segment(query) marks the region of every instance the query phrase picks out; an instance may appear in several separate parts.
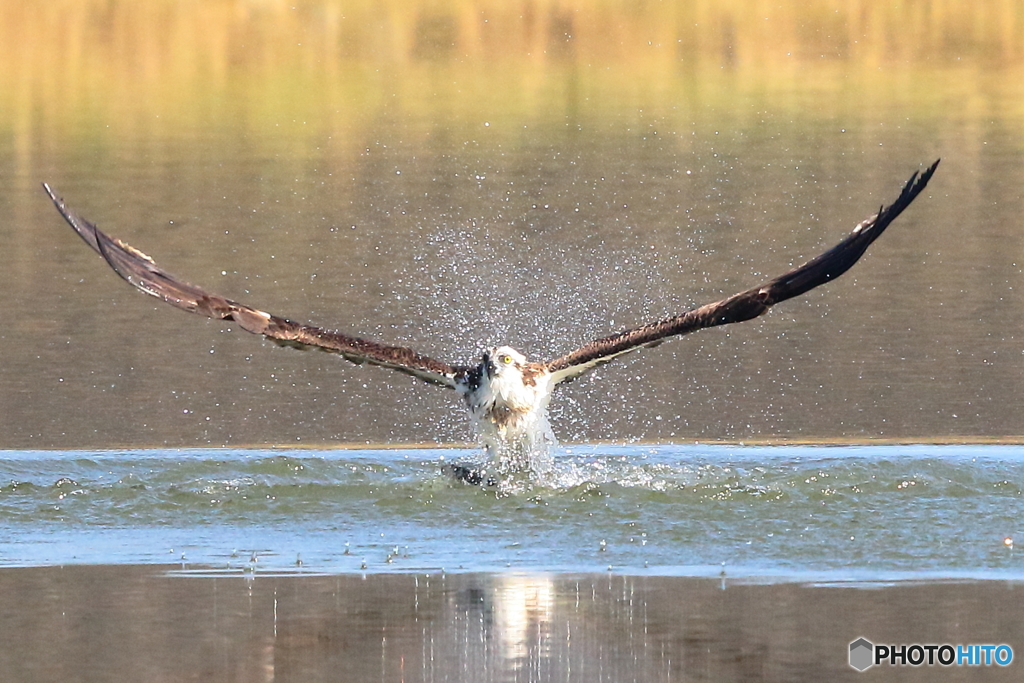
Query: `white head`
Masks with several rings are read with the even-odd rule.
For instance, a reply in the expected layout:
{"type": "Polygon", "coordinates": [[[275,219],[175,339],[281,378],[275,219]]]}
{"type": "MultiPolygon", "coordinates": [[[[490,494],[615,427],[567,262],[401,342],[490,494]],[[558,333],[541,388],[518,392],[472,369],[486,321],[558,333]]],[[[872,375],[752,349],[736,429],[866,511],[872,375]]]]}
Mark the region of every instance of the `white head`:
{"type": "Polygon", "coordinates": [[[508,378],[517,377],[521,379],[522,371],[528,361],[523,354],[508,346],[501,346],[484,351],[483,358],[484,370],[490,378],[508,378]]]}
{"type": "Polygon", "coordinates": [[[508,409],[517,413],[523,413],[544,408],[550,391],[549,385],[538,373],[538,368],[528,362],[524,355],[507,345],[490,349],[483,354],[483,379],[490,397],[496,406],[508,409]]]}

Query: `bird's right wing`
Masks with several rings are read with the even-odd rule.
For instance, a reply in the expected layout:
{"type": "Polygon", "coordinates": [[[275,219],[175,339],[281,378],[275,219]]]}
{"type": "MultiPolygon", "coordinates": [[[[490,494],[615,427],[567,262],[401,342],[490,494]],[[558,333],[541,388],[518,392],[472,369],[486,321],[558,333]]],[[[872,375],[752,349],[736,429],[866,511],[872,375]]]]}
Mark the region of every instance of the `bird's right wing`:
{"type": "Polygon", "coordinates": [[[436,385],[455,389],[458,377],[467,372],[467,368],[453,366],[419,354],[407,347],[387,345],[292,321],[205,291],[172,275],[156,265],[150,257],[131,246],[106,234],[67,207],[63,200],[47,185],[42,185],[61,214],[87,244],[100,254],[117,274],[140,291],[163,300],[177,308],[216,319],[235,321],[246,331],[263,335],[281,345],[302,348],[315,348],[335,353],[356,364],[366,363],[396,370],[436,385]]]}

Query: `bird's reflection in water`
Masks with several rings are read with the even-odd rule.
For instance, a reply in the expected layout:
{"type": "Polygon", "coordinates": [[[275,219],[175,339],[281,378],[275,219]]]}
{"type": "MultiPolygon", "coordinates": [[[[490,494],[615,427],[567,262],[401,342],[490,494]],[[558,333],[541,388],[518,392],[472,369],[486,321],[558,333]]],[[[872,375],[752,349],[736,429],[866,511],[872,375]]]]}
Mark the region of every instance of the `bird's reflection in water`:
{"type": "MultiPolygon", "coordinates": [[[[499,676],[526,671],[536,672],[552,653],[552,641],[555,612],[555,587],[551,578],[543,575],[497,575],[484,582],[455,591],[452,595],[450,607],[454,616],[452,626],[457,633],[456,639],[465,671],[499,676]]],[[[425,657],[424,666],[432,669],[434,663],[425,657]]],[[[527,678],[536,678],[532,673],[527,678]]]]}

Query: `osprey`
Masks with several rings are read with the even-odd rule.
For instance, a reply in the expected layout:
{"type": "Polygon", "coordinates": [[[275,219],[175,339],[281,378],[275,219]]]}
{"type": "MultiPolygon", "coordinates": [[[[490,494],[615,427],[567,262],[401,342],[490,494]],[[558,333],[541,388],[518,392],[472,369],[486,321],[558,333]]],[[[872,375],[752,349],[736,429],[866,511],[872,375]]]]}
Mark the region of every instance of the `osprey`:
{"type": "MultiPolygon", "coordinates": [[[[529,468],[534,457],[554,441],[546,416],[547,405],[555,387],[630,352],[659,345],[667,339],[709,327],[745,321],[762,315],[773,305],[802,294],[843,274],[860,258],[868,247],[923,190],[938,166],[938,160],[922,173],[914,172],[895,201],[855,227],[850,235],[830,250],[767,283],[673,317],[597,339],[552,360],[532,362],[514,349],[503,345],[485,350],[478,364],[453,365],[421,355],[407,347],[389,345],[286,319],[211,293],[171,275],[141,251],[106,234],[67,207],[48,184],[42,186],[65,219],[92,249],[99,253],[118,275],[136,288],[181,309],[216,319],[234,321],[249,333],[260,334],[281,345],[331,351],[356,364],[366,363],[404,372],[429,383],[454,390],[461,397],[489,454],[507,471],[529,468]]],[[[479,473],[456,467],[456,474],[472,481],[480,481],[479,473]]]]}

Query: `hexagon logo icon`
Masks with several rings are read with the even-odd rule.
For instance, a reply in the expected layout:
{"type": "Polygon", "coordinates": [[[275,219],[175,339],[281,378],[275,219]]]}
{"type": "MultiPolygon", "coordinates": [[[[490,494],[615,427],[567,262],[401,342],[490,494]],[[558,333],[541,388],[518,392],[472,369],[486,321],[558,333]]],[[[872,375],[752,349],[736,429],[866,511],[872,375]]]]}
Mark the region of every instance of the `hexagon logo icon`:
{"type": "Polygon", "coordinates": [[[871,642],[862,637],[849,643],[849,665],[859,671],[863,672],[874,664],[873,659],[874,647],[871,642]]]}

